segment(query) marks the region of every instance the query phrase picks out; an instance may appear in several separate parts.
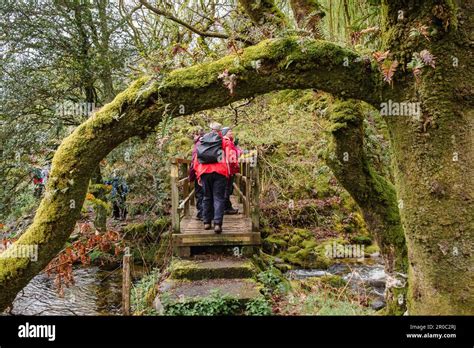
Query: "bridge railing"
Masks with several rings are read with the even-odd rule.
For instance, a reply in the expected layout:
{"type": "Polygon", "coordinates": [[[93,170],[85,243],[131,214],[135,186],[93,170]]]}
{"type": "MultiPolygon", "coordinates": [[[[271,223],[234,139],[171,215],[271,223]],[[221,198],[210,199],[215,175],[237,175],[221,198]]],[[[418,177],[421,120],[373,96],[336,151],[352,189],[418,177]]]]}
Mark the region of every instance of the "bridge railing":
{"type": "MultiPolygon", "coordinates": [[[[260,189],[256,150],[239,157],[239,163],[240,171],[235,175],[235,179],[233,185],[239,201],[243,206],[243,216],[251,218],[252,223],[252,231],[258,231],[259,227],[259,201],[260,189]]],[[[190,215],[190,206],[195,204],[195,191],[189,180],[189,168],[192,160],[180,158],[171,158],[171,217],[173,232],[180,233],[180,222],[182,218],[190,215]]]]}

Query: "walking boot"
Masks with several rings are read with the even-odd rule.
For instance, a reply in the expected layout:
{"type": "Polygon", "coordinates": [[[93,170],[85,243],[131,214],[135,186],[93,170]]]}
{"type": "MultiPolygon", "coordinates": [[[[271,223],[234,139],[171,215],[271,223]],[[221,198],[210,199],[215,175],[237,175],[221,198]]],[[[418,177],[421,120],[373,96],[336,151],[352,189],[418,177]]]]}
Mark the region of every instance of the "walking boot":
{"type": "Polygon", "coordinates": [[[215,224],[214,227],[214,231],[216,234],[220,234],[222,231],[222,225],[220,224],[215,224]]]}
{"type": "Polygon", "coordinates": [[[239,210],[238,209],[230,208],[228,210],[227,208],[224,212],[224,214],[229,215],[233,215],[238,214],[239,210]]]}

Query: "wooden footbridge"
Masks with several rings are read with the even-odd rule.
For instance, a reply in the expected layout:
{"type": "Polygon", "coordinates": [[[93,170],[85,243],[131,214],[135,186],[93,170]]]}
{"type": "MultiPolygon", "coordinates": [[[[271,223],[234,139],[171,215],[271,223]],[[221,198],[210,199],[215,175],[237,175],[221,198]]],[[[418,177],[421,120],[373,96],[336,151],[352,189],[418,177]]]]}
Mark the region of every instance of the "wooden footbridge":
{"type": "Polygon", "coordinates": [[[203,222],[196,218],[197,211],[195,206],[196,202],[195,196],[194,183],[189,181],[188,174],[191,161],[187,159],[177,158],[171,159],[171,187],[172,209],[171,213],[173,233],[173,246],[175,255],[186,257],[190,256],[195,247],[228,246],[232,247],[249,246],[258,246],[261,242],[259,227],[259,179],[256,152],[252,152],[240,159],[240,173],[235,175],[234,186],[234,195],[230,197],[235,209],[239,208],[239,213],[235,215],[225,215],[223,222],[223,231],[220,235],[211,230],[204,230],[203,222]]]}

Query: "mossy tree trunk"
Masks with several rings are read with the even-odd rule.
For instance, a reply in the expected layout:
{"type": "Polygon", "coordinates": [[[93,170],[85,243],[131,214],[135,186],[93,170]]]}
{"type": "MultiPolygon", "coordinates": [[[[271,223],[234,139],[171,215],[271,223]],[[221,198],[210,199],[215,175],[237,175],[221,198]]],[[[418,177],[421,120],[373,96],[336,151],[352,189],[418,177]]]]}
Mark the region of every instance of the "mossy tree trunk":
{"type": "MultiPolygon", "coordinates": [[[[103,187],[104,183],[100,168],[100,165],[97,165],[94,170],[91,179],[91,183],[94,187],[91,191],[95,198],[107,204],[107,197],[105,189],[103,187]]],[[[94,225],[96,229],[102,232],[105,232],[107,228],[107,209],[101,204],[96,204],[94,208],[95,214],[94,225]]]]}
{"type": "Polygon", "coordinates": [[[386,0],[383,4],[385,19],[383,31],[385,46],[402,65],[410,61],[413,53],[427,50],[436,57],[436,68],[424,66],[417,85],[410,71],[395,74],[394,88],[386,86],[382,95],[382,102],[392,101],[397,102],[409,101],[422,103],[420,117],[387,116],[395,162],[395,177],[401,215],[409,250],[409,314],[474,314],[474,297],[472,284],[474,284],[474,184],[473,89],[474,73],[472,55],[474,1],[428,0],[415,2],[386,0]],[[423,25],[427,27],[428,37],[411,35],[410,31],[423,25]]]}
{"type": "Polygon", "coordinates": [[[338,181],[350,194],[361,209],[370,232],[375,237],[385,264],[385,271],[387,275],[386,290],[386,305],[385,312],[392,315],[401,315],[406,311],[407,285],[407,270],[408,266],[407,251],[403,229],[401,223],[395,189],[391,183],[376,173],[369,163],[364,147],[364,133],[363,114],[361,110],[360,102],[353,100],[336,100],[331,103],[330,112],[331,127],[329,131],[331,136],[329,145],[325,155],[326,162],[332,170],[338,181]]]}
{"type": "MultiPolygon", "coordinates": [[[[336,100],[331,103],[331,110],[330,115],[332,123],[331,135],[332,133],[331,145],[326,153],[326,161],[341,185],[349,192],[363,212],[364,218],[371,233],[375,237],[385,264],[385,271],[387,275],[386,290],[386,302],[385,313],[393,315],[401,315],[406,311],[407,305],[407,251],[404,234],[397,205],[396,193],[393,185],[377,173],[370,167],[364,149],[364,137],[363,116],[359,102],[355,100],[336,100]]],[[[291,0],[291,5],[298,27],[307,31],[315,38],[321,38],[320,23],[325,14],[316,0],[291,0]]]]}

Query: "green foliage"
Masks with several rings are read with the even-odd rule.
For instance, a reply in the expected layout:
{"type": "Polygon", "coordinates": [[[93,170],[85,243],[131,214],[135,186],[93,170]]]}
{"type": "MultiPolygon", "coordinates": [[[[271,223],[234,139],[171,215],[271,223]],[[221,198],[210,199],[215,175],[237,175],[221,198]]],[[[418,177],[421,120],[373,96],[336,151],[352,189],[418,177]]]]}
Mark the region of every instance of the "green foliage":
{"type": "Polygon", "coordinates": [[[263,293],[268,296],[274,294],[279,294],[287,292],[289,289],[289,285],[283,277],[280,271],[271,264],[270,267],[263,271],[257,274],[257,280],[264,285],[263,293]]]}
{"type": "Polygon", "coordinates": [[[171,316],[206,316],[229,315],[237,314],[240,310],[240,305],[238,300],[221,294],[216,290],[211,292],[210,296],[191,302],[172,302],[166,296],[162,296],[162,302],[165,309],[163,314],[171,316]]]}
{"type": "Polygon", "coordinates": [[[160,274],[158,269],[153,269],[151,273],[147,275],[140,279],[140,281],[133,285],[131,291],[131,304],[132,310],[135,315],[157,315],[157,313],[152,306],[153,301],[156,295],[156,285],[160,274]]]}
{"type": "Polygon", "coordinates": [[[267,316],[272,314],[272,309],[270,303],[263,297],[258,297],[247,302],[245,308],[245,314],[249,316],[267,316]]]}
{"type": "Polygon", "coordinates": [[[329,295],[321,293],[316,293],[308,296],[305,301],[303,307],[303,312],[300,314],[307,315],[333,315],[337,316],[342,315],[372,315],[376,313],[369,308],[365,308],[355,303],[338,299],[335,295],[329,295]]]}

